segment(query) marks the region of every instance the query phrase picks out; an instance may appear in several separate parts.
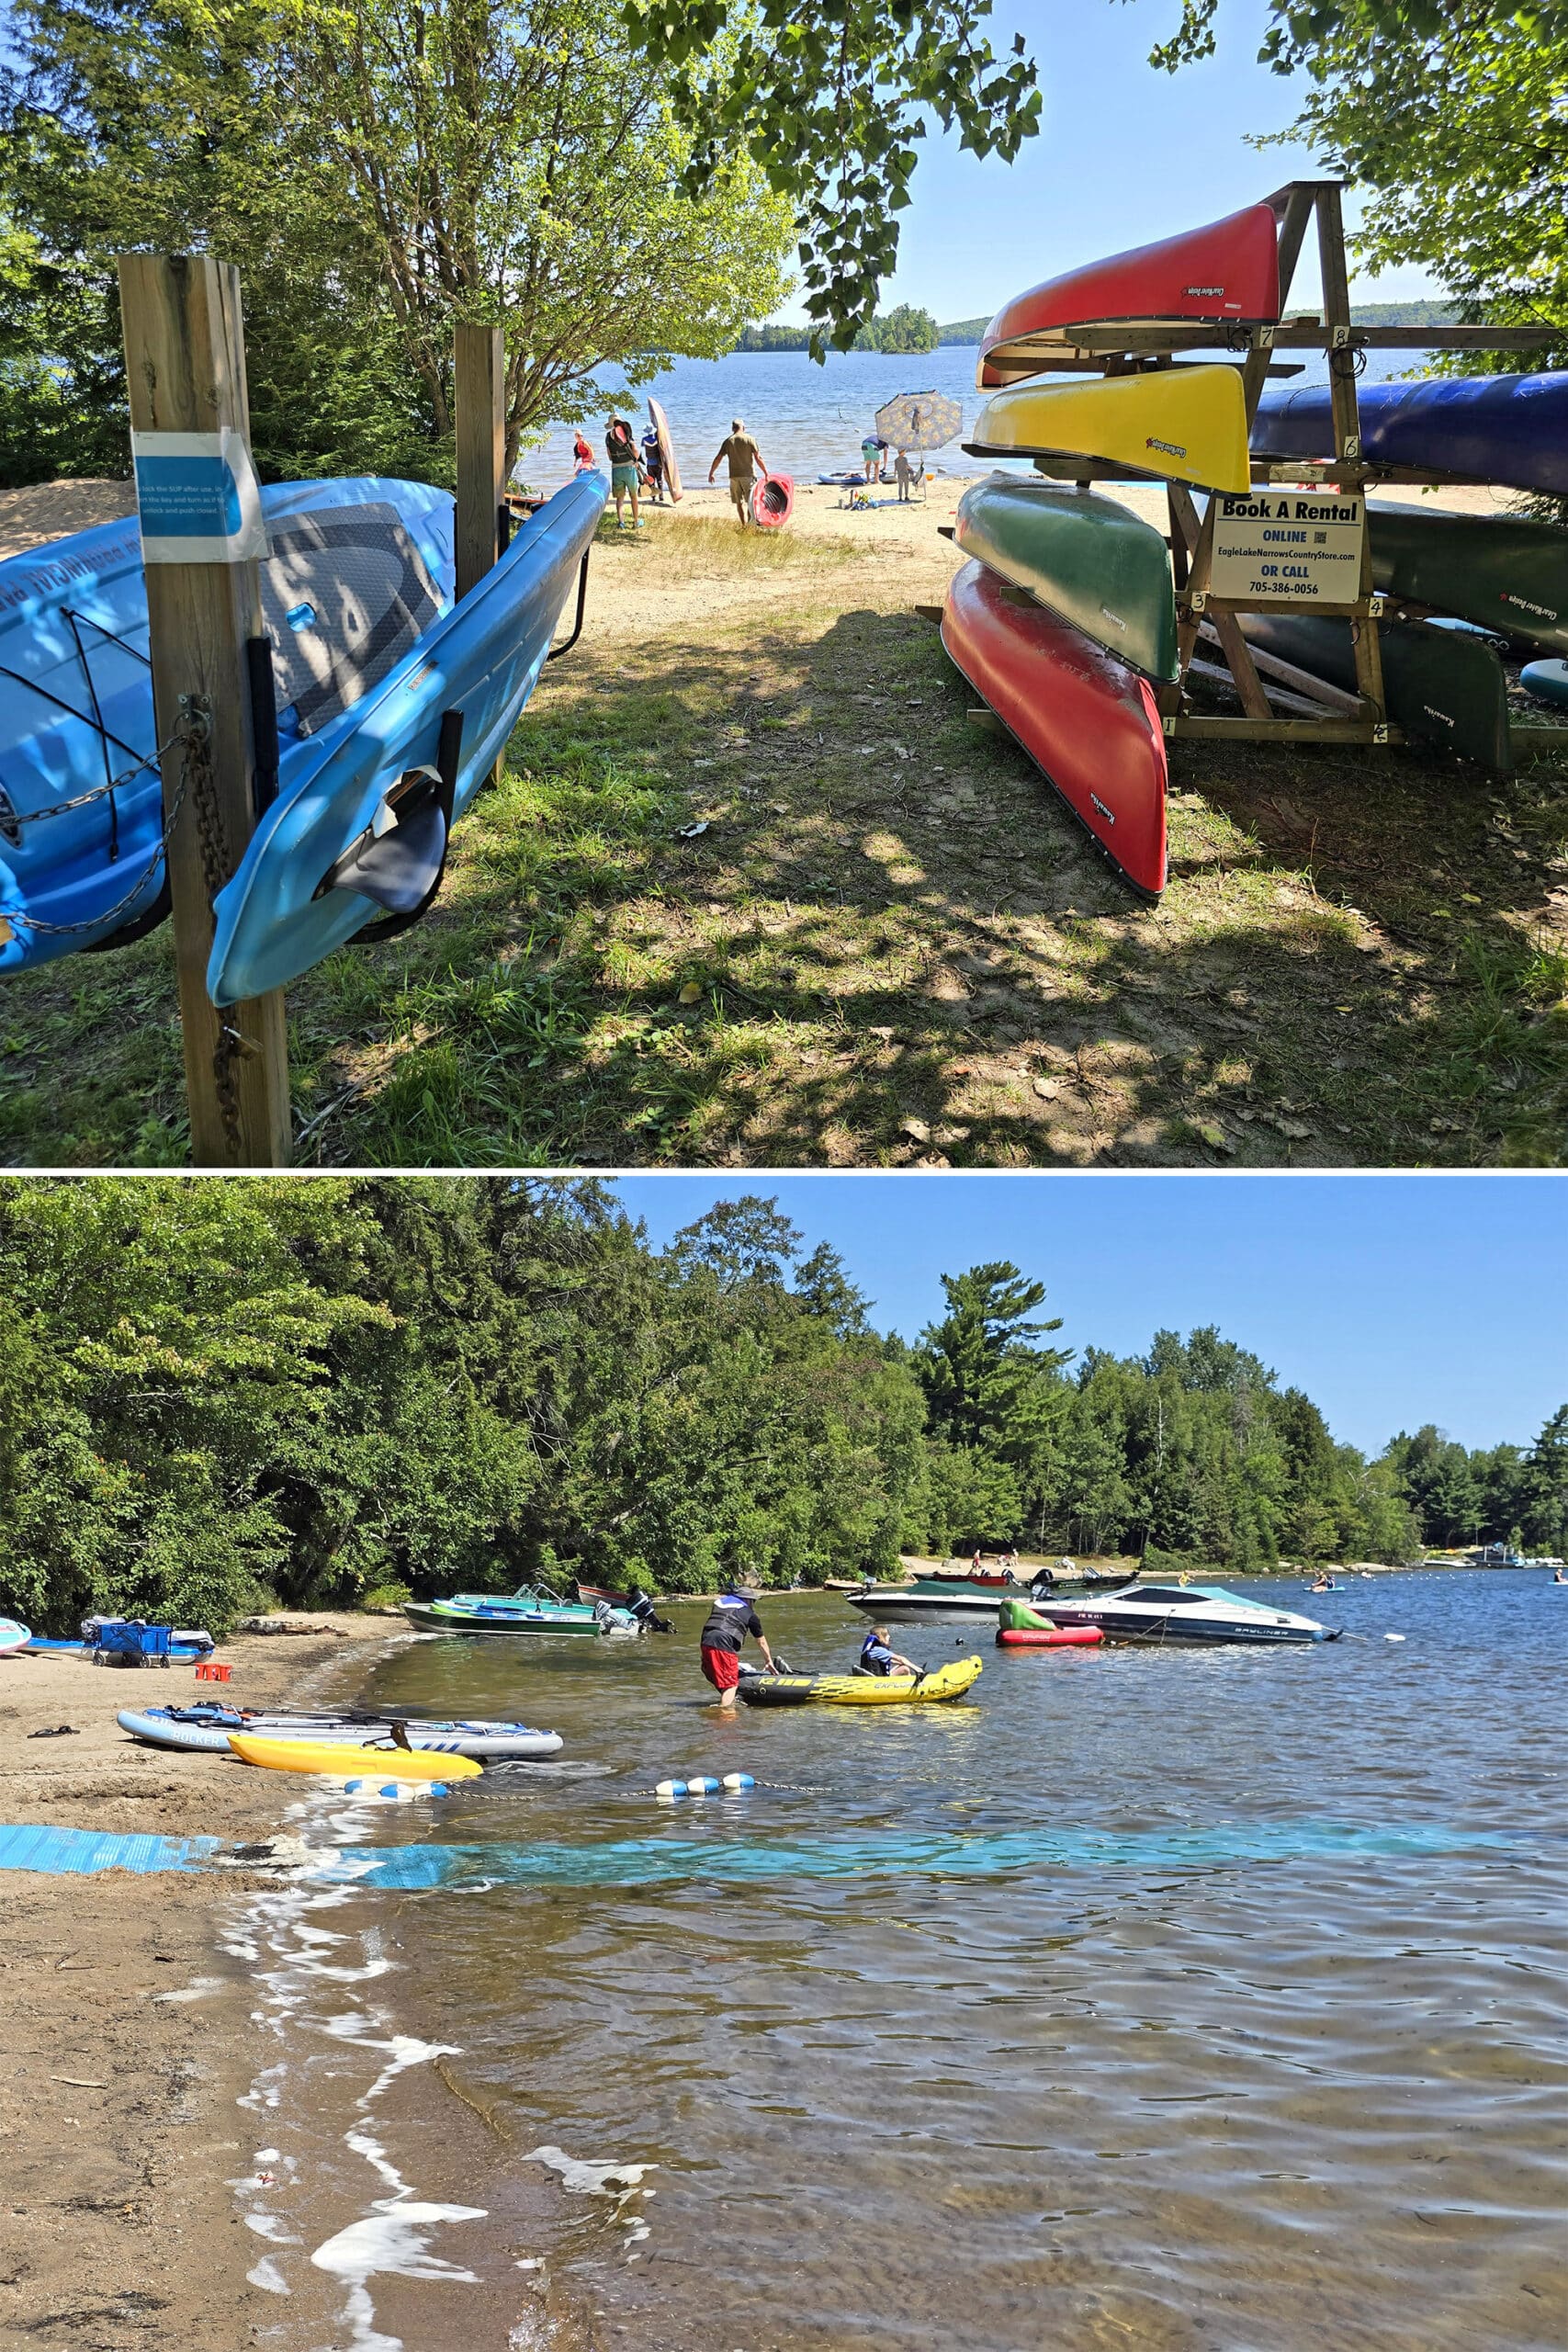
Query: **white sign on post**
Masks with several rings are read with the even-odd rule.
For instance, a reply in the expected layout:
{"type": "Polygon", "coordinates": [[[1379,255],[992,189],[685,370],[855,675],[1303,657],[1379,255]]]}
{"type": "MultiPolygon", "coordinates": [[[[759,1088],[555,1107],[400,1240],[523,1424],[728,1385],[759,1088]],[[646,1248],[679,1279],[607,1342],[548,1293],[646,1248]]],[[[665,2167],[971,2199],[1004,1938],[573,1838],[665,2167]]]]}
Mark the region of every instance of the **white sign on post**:
{"type": "Polygon", "coordinates": [[[267,557],[268,549],[258,485],[245,436],[233,427],[209,433],[164,431],[132,432],[131,439],[144,564],[236,563],[267,557]]]}
{"type": "Polygon", "coordinates": [[[1253,609],[1279,603],[1345,605],[1356,601],[1360,592],[1365,510],[1362,496],[1256,489],[1248,493],[1215,496],[1210,594],[1253,609]]]}

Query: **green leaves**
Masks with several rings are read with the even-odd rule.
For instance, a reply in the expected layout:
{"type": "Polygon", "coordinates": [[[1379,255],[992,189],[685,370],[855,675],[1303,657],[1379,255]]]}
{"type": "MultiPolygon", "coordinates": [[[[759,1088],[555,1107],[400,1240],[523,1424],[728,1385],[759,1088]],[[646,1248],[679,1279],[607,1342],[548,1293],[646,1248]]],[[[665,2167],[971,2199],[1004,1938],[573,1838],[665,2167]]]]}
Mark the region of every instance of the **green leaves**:
{"type": "Polygon", "coordinates": [[[990,1],[836,0],[826,10],[805,0],[761,0],[743,15],[713,4],[678,10],[655,0],[628,0],[624,19],[631,40],[655,69],[667,74],[675,116],[692,143],[685,185],[698,196],[739,152],[793,209],[814,356],[852,345],[870,323],[880,286],[896,267],[898,245],[896,214],[904,209],[928,115],[975,154],[1012,157],[1039,127],[1041,95],[1021,36],[1001,62],[982,32],[990,1]]]}

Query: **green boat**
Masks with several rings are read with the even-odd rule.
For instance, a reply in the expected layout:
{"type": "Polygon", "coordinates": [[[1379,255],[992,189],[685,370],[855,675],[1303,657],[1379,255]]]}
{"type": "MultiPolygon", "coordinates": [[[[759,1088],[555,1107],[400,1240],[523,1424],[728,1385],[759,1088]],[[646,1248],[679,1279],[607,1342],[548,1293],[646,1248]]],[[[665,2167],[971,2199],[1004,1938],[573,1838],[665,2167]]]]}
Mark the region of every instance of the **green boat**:
{"type": "MultiPolygon", "coordinates": [[[[1379,625],[1388,718],[1411,740],[1500,774],[1513,767],[1505,676],[1495,650],[1485,639],[1418,621],[1379,625]]],[[[1338,618],[1269,612],[1246,616],[1239,622],[1246,639],[1347,692],[1357,692],[1350,622],[1338,618]]]]}
{"type": "Polygon", "coordinates": [[[572,1634],[592,1636],[617,1633],[637,1633],[652,1621],[652,1611],[644,1601],[626,1609],[602,1603],[566,1602],[545,1591],[525,1586],[510,1596],[466,1593],[427,1602],[404,1602],[402,1611],[417,1631],[491,1634],[572,1634]]]}
{"type": "Polygon", "coordinates": [[[1494,629],[1547,653],[1568,654],[1568,531],[1550,524],[1515,518],[1455,514],[1383,502],[1369,503],[1368,513],[1374,586],[1391,596],[1494,629]]]}
{"type": "Polygon", "coordinates": [[[960,501],[953,536],[961,550],[1157,683],[1178,677],[1176,610],[1168,555],[1163,537],[1122,504],[1088,491],[996,473],[970,486],[960,501]]]}

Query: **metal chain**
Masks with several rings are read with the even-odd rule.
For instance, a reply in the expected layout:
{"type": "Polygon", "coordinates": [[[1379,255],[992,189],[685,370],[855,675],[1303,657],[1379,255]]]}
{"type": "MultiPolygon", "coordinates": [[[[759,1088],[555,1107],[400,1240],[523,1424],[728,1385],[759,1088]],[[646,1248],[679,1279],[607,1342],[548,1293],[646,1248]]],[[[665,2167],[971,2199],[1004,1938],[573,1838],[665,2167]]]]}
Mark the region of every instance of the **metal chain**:
{"type": "Polygon", "coordinates": [[[164,756],[181,739],[177,729],[153,752],[131,767],[111,779],[73,797],[33,810],[9,809],[0,822],[0,827],[6,831],[73,811],[122,789],[145,771],[160,764],[164,756]]]}

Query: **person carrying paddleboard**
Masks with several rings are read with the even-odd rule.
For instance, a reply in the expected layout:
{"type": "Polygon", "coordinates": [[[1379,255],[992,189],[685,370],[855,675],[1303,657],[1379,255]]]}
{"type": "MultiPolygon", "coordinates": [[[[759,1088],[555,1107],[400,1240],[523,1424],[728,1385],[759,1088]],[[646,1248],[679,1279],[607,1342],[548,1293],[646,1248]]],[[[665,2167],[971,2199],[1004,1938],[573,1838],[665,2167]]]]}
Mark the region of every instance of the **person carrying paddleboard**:
{"type": "Polygon", "coordinates": [[[700,1657],[703,1675],[720,1695],[721,1707],[733,1709],[739,1685],[740,1655],[748,1634],[756,1640],[769,1671],[774,1670],[772,1654],[750,1591],[738,1589],[719,1591],[701,1633],[700,1657]]]}
{"type": "Polygon", "coordinates": [[[711,487],[720,461],[728,461],[729,493],[743,528],[750,522],[755,476],[759,473],[764,481],[770,477],[757,443],[747,434],[741,418],[732,419],[732,429],[711,463],[707,479],[711,487]]]}

